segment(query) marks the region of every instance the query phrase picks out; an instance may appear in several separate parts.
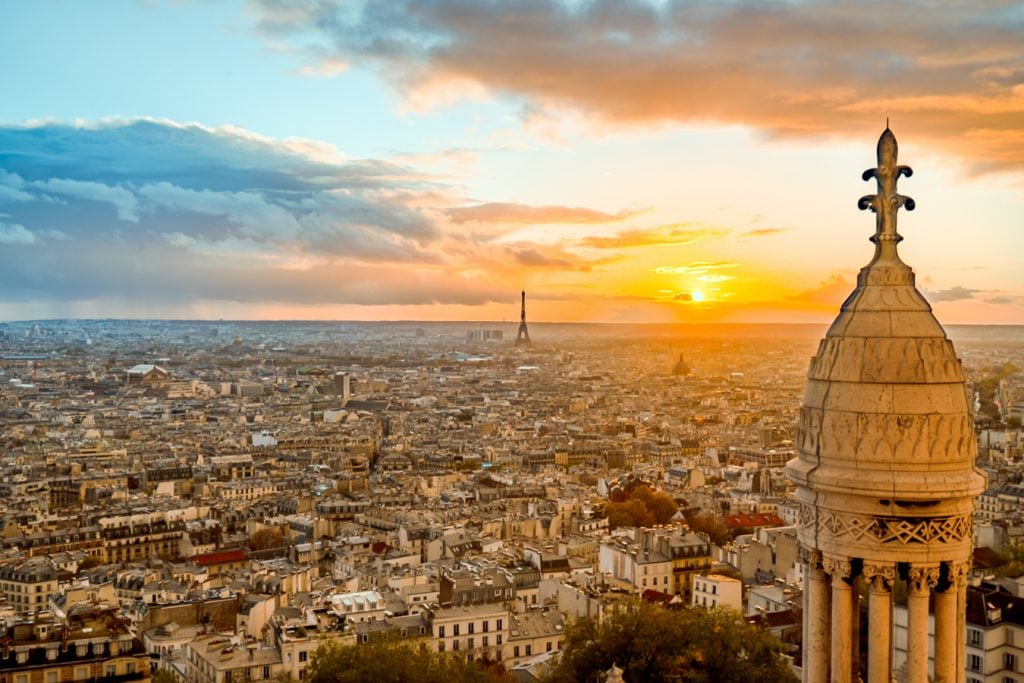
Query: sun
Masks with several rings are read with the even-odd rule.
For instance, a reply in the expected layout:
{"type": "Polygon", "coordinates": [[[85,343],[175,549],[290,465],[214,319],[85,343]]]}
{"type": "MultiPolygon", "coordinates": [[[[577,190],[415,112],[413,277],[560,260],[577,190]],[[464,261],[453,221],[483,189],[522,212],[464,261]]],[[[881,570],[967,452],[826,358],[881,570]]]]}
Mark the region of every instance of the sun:
{"type": "Polygon", "coordinates": [[[692,294],[692,300],[696,302],[702,302],[706,299],[703,293],[699,291],[693,291],[692,294]]]}

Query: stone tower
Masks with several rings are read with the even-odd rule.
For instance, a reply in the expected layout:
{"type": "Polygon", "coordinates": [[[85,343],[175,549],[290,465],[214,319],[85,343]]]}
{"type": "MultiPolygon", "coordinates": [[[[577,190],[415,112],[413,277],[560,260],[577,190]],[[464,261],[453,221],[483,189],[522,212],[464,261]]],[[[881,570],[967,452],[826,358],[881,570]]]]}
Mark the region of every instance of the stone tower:
{"type": "Polygon", "coordinates": [[[934,682],[964,682],[966,583],[971,558],[974,497],[985,488],[985,476],[974,466],[976,447],[962,368],[951,343],[915,284],[914,272],[898,256],[897,209],[913,210],[914,200],[896,193],[897,178],[912,175],[910,167],[897,165],[897,140],[887,127],[877,143],[877,167],[864,171],[863,178],[877,180],[877,193],[860,198],[859,207],[875,212],[874,257],[858,274],[857,283],[811,361],[798,430],[798,456],[787,464],[787,475],[795,485],[800,512],[798,533],[804,565],[804,683],[888,682],[892,680],[892,591],[895,580],[906,581],[908,610],[907,682],[924,683],[929,680],[929,600],[933,597],[935,619],[934,682]],[[866,590],[868,605],[867,672],[859,671],[859,591],[866,590]]]}
{"type": "Polygon", "coordinates": [[[531,344],[528,330],[526,320],[525,295],[525,289],[521,293],[521,321],[518,330],[517,337],[515,343],[518,346],[531,344]]]}

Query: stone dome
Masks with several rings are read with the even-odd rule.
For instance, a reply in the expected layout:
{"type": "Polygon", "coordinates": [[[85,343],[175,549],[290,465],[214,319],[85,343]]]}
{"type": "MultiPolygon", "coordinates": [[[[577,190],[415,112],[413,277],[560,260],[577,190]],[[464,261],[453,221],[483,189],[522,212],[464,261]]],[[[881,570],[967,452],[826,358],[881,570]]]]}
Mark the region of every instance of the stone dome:
{"type": "Polygon", "coordinates": [[[947,539],[961,544],[965,525],[968,542],[973,498],[984,489],[985,476],[974,467],[976,445],[963,371],[950,340],[915,285],[914,272],[897,254],[896,210],[901,207],[913,209],[913,200],[895,193],[897,176],[911,174],[909,167],[896,165],[896,139],[887,128],[878,142],[878,168],[865,171],[864,178],[878,178],[879,193],[861,198],[860,206],[876,212],[875,256],[860,272],[855,290],[849,295],[811,361],[798,428],[798,456],[787,464],[787,475],[797,487],[797,499],[802,503],[801,538],[810,548],[833,545],[824,537],[852,537],[864,551],[895,534],[899,540],[933,538],[926,528],[930,522],[956,525],[947,539]]]}

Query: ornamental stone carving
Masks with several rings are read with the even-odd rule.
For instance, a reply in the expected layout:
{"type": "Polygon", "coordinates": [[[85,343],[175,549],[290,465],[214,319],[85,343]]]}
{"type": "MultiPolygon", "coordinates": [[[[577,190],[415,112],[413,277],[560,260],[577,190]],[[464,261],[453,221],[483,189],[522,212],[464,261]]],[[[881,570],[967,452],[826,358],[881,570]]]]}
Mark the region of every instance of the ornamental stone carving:
{"type": "Polygon", "coordinates": [[[950,585],[959,588],[966,587],[971,568],[971,563],[969,560],[960,562],[950,562],[947,577],[950,585]]]}
{"type": "Polygon", "coordinates": [[[852,564],[848,559],[840,558],[824,557],[822,562],[824,570],[833,580],[840,579],[847,581],[852,577],[852,564]]]}
{"type": "Polygon", "coordinates": [[[924,518],[881,517],[851,514],[819,509],[816,515],[813,506],[801,505],[799,521],[802,528],[818,533],[825,532],[836,538],[848,538],[854,540],[869,538],[884,543],[914,544],[919,543],[955,543],[972,537],[972,516],[968,514],[956,516],[924,518]]]}
{"type": "Polygon", "coordinates": [[[888,564],[877,564],[865,563],[862,568],[861,575],[869,584],[872,590],[890,592],[896,577],[896,570],[894,565],[888,564]]]}
{"type": "Polygon", "coordinates": [[[912,566],[908,571],[908,576],[907,581],[909,591],[918,593],[927,592],[935,587],[938,583],[940,574],[940,570],[938,566],[912,566]]]}

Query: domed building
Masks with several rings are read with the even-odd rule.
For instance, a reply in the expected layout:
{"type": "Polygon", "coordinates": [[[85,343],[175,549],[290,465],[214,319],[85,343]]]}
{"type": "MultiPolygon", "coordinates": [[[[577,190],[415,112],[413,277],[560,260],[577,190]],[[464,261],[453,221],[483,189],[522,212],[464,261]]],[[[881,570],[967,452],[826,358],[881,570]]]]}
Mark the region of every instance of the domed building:
{"type": "Polygon", "coordinates": [[[972,519],[975,496],[985,488],[985,475],[975,467],[976,446],[963,371],[952,344],[916,286],[914,272],[898,255],[897,210],[914,208],[913,199],[897,194],[897,178],[911,175],[911,168],[897,164],[898,146],[888,127],[877,142],[877,167],[864,172],[863,178],[877,180],[877,193],[863,197],[858,206],[875,212],[874,256],[858,275],[857,283],[811,361],[798,430],[798,456],[786,464],[800,507],[798,535],[804,564],[804,682],[889,682],[893,679],[892,596],[896,579],[906,582],[908,614],[906,680],[912,683],[964,681],[966,586],[972,551],[972,519]],[[867,591],[867,672],[860,671],[860,588],[867,591]],[[934,665],[929,672],[929,602],[934,605],[934,665]]]}

